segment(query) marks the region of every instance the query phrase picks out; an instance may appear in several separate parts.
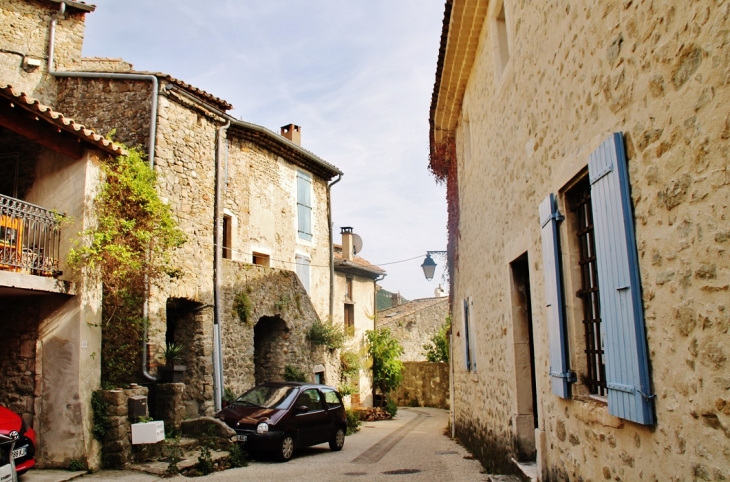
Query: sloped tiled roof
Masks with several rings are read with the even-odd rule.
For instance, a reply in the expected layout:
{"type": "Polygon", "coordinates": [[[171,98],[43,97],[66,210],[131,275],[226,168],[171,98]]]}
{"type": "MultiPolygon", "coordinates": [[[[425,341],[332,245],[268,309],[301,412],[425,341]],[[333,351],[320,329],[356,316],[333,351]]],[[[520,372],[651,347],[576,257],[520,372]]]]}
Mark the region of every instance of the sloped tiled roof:
{"type": "Polygon", "coordinates": [[[16,105],[33,113],[59,128],[76,136],[82,140],[110,154],[117,156],[125,153],[122,147],[106,139],[102,136],[58,112],[54,111],[48,106],[22,92],[16,93],[11,85],[0,84],[0,97],[7,99],[12,105],[16,105]]]}
{"type": "Polygon", "coordinates": [[[378,325],[384,325],[410,315],[414,313],[441,303],[448,303],[449,297],[445,296],[443,297],[437,297],[418,299],[407,302],[378,312],[378,325]]]}
{"type": "Polygon", "coordinates": [[[92,4],[87,4],[86,2],[75,0],[50,0],[51,2],[56,3],[65,3],[67,7],[75,8],[81,10],[85,12],[93,12],[96,8],[96,6],[92,4]]]}
{"type": "Polygon", "coordinates": [[[378,275],[387,273],[386,271],[379,267],[358,256],[354,256],[352,260],[344,260],[342,253],[342,246],[338,244],[334,244],[335,269],[341,266],[346,268],[349,265],[354,268],[358,268],[378,275]]]}

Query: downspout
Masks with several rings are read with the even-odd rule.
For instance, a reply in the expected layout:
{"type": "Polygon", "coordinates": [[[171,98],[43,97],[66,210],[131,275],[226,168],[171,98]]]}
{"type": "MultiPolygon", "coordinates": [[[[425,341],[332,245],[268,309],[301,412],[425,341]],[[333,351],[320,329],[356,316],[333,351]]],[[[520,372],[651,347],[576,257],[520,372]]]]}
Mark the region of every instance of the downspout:
{"type": "MultiPolygon", "coordinates": [[[[75,78],[90,78],[149,81],[152,83],[152,95],[150,113],[150,121],[148,155],[149,168],[154,170],[154,162],[156,139],[157,116],[158,106],[158,79],[154,75],[88,72],[62,72],[54,71],[55,37],[57,22],[57,17],[65,15],[66,4],[61,1],[58,14],[53,16],[50,23],[48,57],[47,69],[49,74],[54,77],[75,78]]],[[[148,372],[147,366],[148,362],[147,348],[148,325],[145,321],[142,339],[142,374],[147,380],[154,381],[160,380],[148,372]]],[[[149,300],[147,295],[143,307],[143,318],[147,321],[149,314],[149,300]]],[[[149,281],[145,279],[145,286],[149,281]]]]}
{"type": "Polygon", "coordinates": [[[332,218],[331,193],[331,187],[339,182],[343,175],[339,173],[337,179],[327,185],[328,218],[329,234],[329,265],[330,269],[329,292],[329,323],[333,322],[334,308],[334,257],[333,232],[334,228],[332,218]]]}
{"type": "Polygon", "coordinates": [[[213,274],[214,292],[213,356],[214,400],[214,407],[216,412],[222,409],[223,383],[223,374],[222,345],[220,324],[221,318],[221,301],[220,297],[222,270],[222,225],[221,221],[223,180],[222,157],[224,135],[230,124],[229,120],[225,125],[221,126],[217,132],[215,155],[215,168],[216,176],[215,187],[214,226],[214,270],[213,274]]]}

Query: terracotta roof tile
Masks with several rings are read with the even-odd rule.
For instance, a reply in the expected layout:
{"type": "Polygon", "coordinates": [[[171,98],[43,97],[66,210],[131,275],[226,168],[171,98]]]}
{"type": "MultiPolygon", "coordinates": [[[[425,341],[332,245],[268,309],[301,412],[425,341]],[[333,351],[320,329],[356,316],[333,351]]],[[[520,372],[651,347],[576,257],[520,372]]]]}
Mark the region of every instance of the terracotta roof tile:
{"type": "MultiPolygon", "coordinates": [[[[386,273],[386,271],[379,267],[358,256],[354,256],[352,260],[347,260],[368,270],[382,273],[386,273]]],[[[334,244],[334,259],[339,260],[345,261],[342,255],[342,246],[338,244],[334,244]]]]}
{"type": "Polygon", "coordinates": [[[0,96],[40,116],[49,122],[77,136],[83,140],[113,155],[121,155],[125,154],[124,148],[106,139],[102,136],[58,112],[54,111],[48,106],[22,92],[16,93],[11,85],[0,84],[0,96]]]}

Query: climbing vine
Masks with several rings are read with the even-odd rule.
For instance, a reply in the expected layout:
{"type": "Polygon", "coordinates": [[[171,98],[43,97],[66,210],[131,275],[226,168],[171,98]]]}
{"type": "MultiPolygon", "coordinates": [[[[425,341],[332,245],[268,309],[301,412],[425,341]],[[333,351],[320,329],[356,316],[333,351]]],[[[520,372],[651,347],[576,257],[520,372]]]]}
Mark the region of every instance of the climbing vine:
{"type": "Polygon", "coordinates": [[[172,216],[170,207],[163,202],[156,191],[156,175],[137,149],[127,148],[127,155],[111,159],[101,166],[106,178],[95,200],[96,225],[82,234],[86,242],[71,251],[69,258],[71,265],[99,276],[103,288],[102,307],[102,350],[101,357],[102,383],[108,387],[128,384],[133,381],[139,365],[142,332],[146,321],[142,316],[142,307],[149,285],[179,274],[172,261],[171,250],[182,245],[185,238],[172,216]]]}

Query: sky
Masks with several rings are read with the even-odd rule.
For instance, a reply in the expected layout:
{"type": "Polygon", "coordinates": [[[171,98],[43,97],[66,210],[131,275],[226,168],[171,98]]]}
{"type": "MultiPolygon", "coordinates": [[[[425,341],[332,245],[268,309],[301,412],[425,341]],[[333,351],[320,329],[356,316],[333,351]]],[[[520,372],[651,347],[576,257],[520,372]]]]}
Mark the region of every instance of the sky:
{"type": "Polygon", "coordinates": [[[302,1],[288,0],[93,0],[97,11],[87,15],[83,56],[121,58],[133,64],[135,70],[163,72],[230,102],[235,107],[229,114],[279,133],[280,126],[293,123],[302,127],[302,146],[345,172],[341,182],[332,187],[334,241],[340,243],[340,226],[351,226],[363,239],[362,257],[388,271],[380,286],[410,299],[431,297],[439,283],[448,290],[443,274],[444,262],[439,259],[435,279],[427,283],[420,267],[427,251],[447,249],[445,186],[437,184],[428,170],[428,122],[444,8],[444,0],[369,0],[365,1],[319,0],[302,1]],[[403,263],[385,264],[413,258],[403,263]]]}

